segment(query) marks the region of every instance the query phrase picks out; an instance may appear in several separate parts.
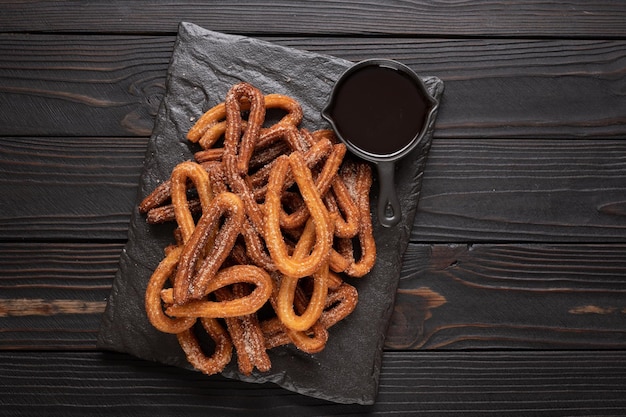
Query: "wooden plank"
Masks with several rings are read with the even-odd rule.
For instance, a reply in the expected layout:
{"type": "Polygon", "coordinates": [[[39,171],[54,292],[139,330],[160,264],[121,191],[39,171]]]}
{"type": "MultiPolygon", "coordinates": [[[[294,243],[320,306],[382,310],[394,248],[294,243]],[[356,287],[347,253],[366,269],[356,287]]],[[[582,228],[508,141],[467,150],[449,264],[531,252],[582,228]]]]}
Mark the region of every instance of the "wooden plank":
{"type": "Polygon", "coordinates": [[[19,243],[2,243],[0,257],[0,350],[21,349],[50,349],[61,350],[94,349],[100,322],[118,265],[123,244],[19,243]]]}
{"type": "Polygon", "coordinates": [[[131,213],[136,197],[138,184],[147,142],[147,138],[111,138],[89,137],[59,138],[55,137],[17,138],[4,137],[0,141],[0,192],[4,196],[0,202],[0,239],[113,239],[126,240],[131,213]]]}
{"type": "MultiPolygon", "coordinates": [[[[561,139],[557,140],[435,139],[429,153],[412,238],[416,242],[580,242],[626,242],[626,185],[623,180],[626,175],[626,143],[622,140],[561,139]]],[[[146,138],[40,138],[3,138],[0,142],[0,191],[5,196],[0,203],[0,239],[126,239],[130,215],[136,200],[138,179],[142,168],[146,138]]]]}
{"type": "MultiPolygon", "coordinates": [[[[421,74],[438,76],[445,82],[445,90],[435,132],[436,138],[525,138],[626,137],[626,101],[624,97],[624,79],[621,75],[626,59],[626,40],[531,40],[491,39],[461,40],[393,38],[270,38],[278,44],[333,55],[354,61],[375,57],[387,57],[402,61],[421,74]]],[[[0,135],[89,136],[146,136],[150,134],[158,107],[164,92],[166,70],[174,43],[174,37],[55,35],[6,35],[0,35],[0,135]]]]}
{"type": "Polygon", "coordinates": [[[624,349],[626,345],[626,245],[595,245],[525,245],[513,244],[491,245],[418,245],[412,244],[406,254],[393,317],[386,341],[387,349],[400,349],[624,349]]]}
{"type": "MultiPolygon", "coordinates": [[[[521,245],[517,244],[483,245],[411,244],[405,255],[400,285],[386,343],[388,350],[439,350],[532,348],[547,349],[626,349],[626,245],[521,245]]],[[[94,349],[100,319],[117,267],[122,244],[2,243],[0,249],[0,350],[37,350],[94,349]]]]}
{"type": "Polygon", "coordinates": [[[484,241],[621,242],[626,235],[626,185],[623,180],[626,173],[626,143],[622,140],[578,140],[566,141],[532,140],[517,141],[467,140],[441,140],[433,143],[425,171],[420,199],[412,235],[413,241],[468,242],[484,241]]]}
{"type": "Polygon", "coordinates": [[[64,36],[25,36],[1,35],[0,40],[0,124],[0,135],[67,136],[77,135],[92,136],[147,136],[151,133],[155,116],[165,89],[165,77],[174,42],[174,37],[64,36]]]}
{"type": "Polygon", "coordinates": [[[623,67],[626,56],[626,44],[620,41],[583,40],[447,39],[339,38],[302,40],[281,38],[274,41],[287,46],[338,56],[353,61],[377,57],[391,58],[403,62],[421,75],[435,75],[444,81],[445,88],[435,130],[435,138],[539,138],[624,137],[626,128],[623,67]]]}
{"type": "Polygon", "coordinates": [[[148,1],[54,1],[40,2],[32,1],[0,1],[0,26],[3,30],[15,32],[50,31],[79,32],[174,33],[180,21],[190,21],[218,31],[259,34],[373,34],[461,36],[500,36],[523,37],[535,36],[586,37],[613,37],[626,35],[623,23],[626,19],[626,12],[619,2],[574,0],[563,2],[546,2],[535,0],[512,4],[504,1],[449,2],[445,1],[391,1],[364,4],[355,0],[350,1],[324,0],[313,2],[297,2],[282,0],[262,3],[229,1],[207,3],[202,1],[160,2],[158,8],[148,1]]]}
{"type": "Polygon", "coordinates": [[[140,360],[124,355],[94,352],[0,352],[0,398],[10,415],[82,416],[120,414],[138,416],[167,415],[171,414],[236,416],[253,414],[258,415],[287,416],[301,415],[312,416],[366,415],[371,416],[405,415],[436,416],[481,416],[493,414],[500,416],[623,416],[626,412],[626,353],[622,352],[503,352],[387,352],[384,356],[377,402],[373,406],[340,405],[295,394],[269,384],[249,384],[216,376],[212,377],[140,360]]]}

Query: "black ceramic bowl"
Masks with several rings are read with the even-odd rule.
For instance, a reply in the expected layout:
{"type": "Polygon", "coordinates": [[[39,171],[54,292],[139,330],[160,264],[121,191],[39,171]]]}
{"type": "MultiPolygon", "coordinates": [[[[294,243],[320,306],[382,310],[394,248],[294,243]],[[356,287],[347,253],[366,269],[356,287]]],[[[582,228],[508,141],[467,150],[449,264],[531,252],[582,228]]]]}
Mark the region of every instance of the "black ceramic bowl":
{"type": "Polygon", "coordinates": [[[405,156],[418,145],[425,135],[438,106],[438,101],[430,95],[422,80],[408,67],[396,61],[387,59],[372,59],[357,63],[344,72],[334,85],[327,103],[322,112],[322,117],[329,122],[339,138],[352,153],[376,165],[380,184],[378,207],[379,222],[384,226],[391,227],[398,223],[402,217],[399,203],[395,190],[394,171],[396,161],[405,156]]]}

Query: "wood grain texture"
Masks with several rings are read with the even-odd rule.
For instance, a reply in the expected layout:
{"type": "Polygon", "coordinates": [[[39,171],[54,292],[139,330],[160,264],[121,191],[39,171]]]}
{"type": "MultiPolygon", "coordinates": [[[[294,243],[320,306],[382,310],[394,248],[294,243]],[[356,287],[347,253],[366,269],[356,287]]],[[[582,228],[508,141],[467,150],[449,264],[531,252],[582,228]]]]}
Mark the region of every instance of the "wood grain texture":
{"type": "Polygon", "coordinates": [[[173,47],[174,37],[72,36],[18,36],[3,33],[0,37],[0,122],[1,127],[0,134],[55,136],[81,135],[88,136],[147,136],[151,133],[156,113],[164,92],[165,75],[173,47]]]}
{"type": "MultiPolygon", "coordinates": [[[[406,253],[395,307],[386,341],[386,350],[403,350],[520,349],[626,349],[626,245],[543,244],[537,245],[504,244],[490,245],[410,244],[406,253]]],[[[100,319],[117,267],[123,244],[99,244],[23,243],[0,245],[0,350],[47,349],[94,349],[100,319]]]]}
{"type": "Polygon", "coordinates": [[[163,366],[118,354],[81,352],[0,352],[0,395],[3,399],[3,414],[12,416],[33,415],[64,416],[104,415],[137,416],[168,415],[204,416],[209,415],[231,416],[254,415],[291,416],[339,416],[356,415],[379,416],[399,415],[442,416],[622,416],[626,411],[626,354],[622,352],[501,352],[417,353],[387,352],[384,357],[377,403],[373,406],[339,405],[291,393],[269,384],[249,384],[163,366]]]}
{"type": "Polygon", "coordinates": [[[387,347],[391,349],[566,349],[625,349],[626,343],[626,245],[521,245],[517,244],[497,245],[414,245],[407,250],[393,316],[386,340],[387,347]]]}
{"type": "Polygon", "coordinates": [[[123,248],[123,244],[0,243],[0,349],[53,349],[57,350],[76,349],[94,349],[100,321],[119,261],[120,254],[123,248]]]}
{"type": "MultiPolygon", "coordinates": [[[[527,138],[626,137],[626,107],[625,92],[626,40],[554,40],[468,39],[341,38],[265,38],[282,45],[336,56],[355,61],[375,57],[388,57],[404,62],[420,74],[438,76],[445,82],[445,90],[435,132],[435,138],[527,138]]],[[[164,93],[166,72],[175,37],[56,35],[0,35],[0,135],[117,136],[146,136],[150,134],[159,104],[164,93]]]]}
{"type": "Polygon", "coordinates": [[[14,299],[10,300],[4,299],[0,299],[0,317],[18,316],[50,316],[68,314],[101,314],[104,310],[106,306],[106,301],[87,301],[62,299],[50,300],[26,298],[22,299],[14,299]]]}
{"type": "Polygon", "coordinates": [[[147,142],[146,138],[117,138],[83,137],[66,138],[50,137],[5,137],[0,140],[0,193],[4,196],[0,201],[0,239],[68,239],[83,240],[93,238],[126,240],[130,215],[135,200],[147,142]]]}
{"type": "Polygon", "coordinates": [[[430,151],[422,185],[422,191],[412,234],[413,241],[475,242],[480,241],[623,242],[626,235],[626,184],[623,179],[626,174],[626,143],[622,140],[578,140],[566,141],[532,140],[517,141],[511,140],[441,140],[434,143],[430,151]]]}
{"type": "Polygon", "coordinates": [[[158,8],[150,1],[50,1],[0,1],[0,27],[12,32],[35,31],[152,33],[175,32],[179,21],[190,21],[218,31],[257,34],[338,34],[385,35],[494,36],[527,37],[531,36],[604,37],[626,36],[623,23],[626,19],[626,12],[619,2],[574,0],[555,3],[536,0],[515,3],[485,0],[467,2],[429,1],[424,0],[371,2],[327,0],[312,2],[299,2],[286,0],[267,2],[216,1],[208,3],[204,1],[160,2],[158,8]]]}

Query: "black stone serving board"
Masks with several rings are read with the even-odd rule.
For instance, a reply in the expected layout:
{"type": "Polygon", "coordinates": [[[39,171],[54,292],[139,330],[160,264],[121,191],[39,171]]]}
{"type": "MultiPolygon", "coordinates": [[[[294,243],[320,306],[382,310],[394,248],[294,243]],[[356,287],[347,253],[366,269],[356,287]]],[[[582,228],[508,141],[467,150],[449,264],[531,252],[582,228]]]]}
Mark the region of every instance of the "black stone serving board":
{"type": "MultiPolygon", "coordinates": [[[[192,150],[184,135],[204,111],[223,100],[229,88],[239,81],[249,82],[266,94],[279,93],[291,96],[301,103],[305,117],[302,126],[311,130],[330,127],[322,120],[320,113],[336,80],[353,63],[333,57],[288,48],[249,37],[236,36],[210,31],[189,23],[181,23],[168,71],[166,90],[148,146],[137,202],[168,177],[173,167],[182,161],[192,159],[192,150]]],[[[378,254],[376,265],[368,275],[359,279],[347,279],[359,292],[359,302],[355,311],[346,319],[330,329],[330,338],[324,351],[313,355],[306,354],[292,347],[282,347],[271,350],[272,370],[266,373],[255,372],[247,377],[238,373],[235,358],[223,372],[224,376],[258,383],[271,382],[298,393],[339,403],[373,404],[376,398],[386,329],[392,312],[401,267],[402,257],[407,245],[420,191],[422,173],[432,138],[432,124],[429,133],[417,148],[398,165],[396,176],[403,213],[402,222],[391,229],[380,226],[374,213],[373,221],[378,254]]],[[[149,323],[144,310],[144,292],[151,273],[163,257],[163,248],[172,241],[172,225],[147,225],[144,217],[135,208],[131,219],[128,242],[122,254],[98,337],[98,348],[126,353],[148,360],[191,369],[174,336],[157,331],[149,323]]],[[[437,77],[421,77],[432,95],[438,99],[443,91],[443,83],[437,77]]],[[[372,208],[376,207],[377,184],[375,180],[372,192],[372,208]]]]}

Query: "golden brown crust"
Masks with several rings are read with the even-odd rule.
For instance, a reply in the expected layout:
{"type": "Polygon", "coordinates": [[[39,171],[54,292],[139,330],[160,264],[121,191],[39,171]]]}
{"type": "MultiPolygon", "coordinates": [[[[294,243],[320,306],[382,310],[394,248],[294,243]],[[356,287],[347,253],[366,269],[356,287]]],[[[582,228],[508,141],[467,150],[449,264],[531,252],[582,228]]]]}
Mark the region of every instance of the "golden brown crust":
{"type": "Polygon", "coordinates": [[[170,251],[166,257],[162,260],[152,275],[148,283],[145,295],[145,307],[148,319],[154,327],[163,332],[176,334],[188,329],[196,322],[196,319],[191,317],[182,318],[170,317],[164,313],[161,301],[161,292],[166,284],[171,278],[177,266],[182,248],[179,247],[170,251]]]}
{"type": "Polygon", "coordinates": [[[299,278],[311,275],[327,261],[330,254],[333,235],[328,213],[314,184],[311,173],[306,167],[302,154],[294,151],[290,156],[279,158],[271,172],[265,202],[265,238],[268,249],[276,265],[277,269],[287,276],[299,278]],[[309,210],[315,232],[315,240],[311,246],[311,253],[296,259],[288,254],[288,248],[284,241],[280,225],[281,196],[283,189],[283,182],[290,167],[291,169],[304,201],[309,210]]]}
{"type": "Polygon", "coordinates": [[[238,83],[230,89],[224,102],[210,109],[200,118],[188,133],[188,139],[204,148],[194,155],[195,160],[176,165],[169,179],[161,184],[139,204],[149,223],[176,222],[175,243],[165,248],[165,256],[149,279],[145,295],[146,313],[154,328],[175,335],[190,364],[209,375],[221,372],[235,352],[240,373],[250,375],[255,368],[263,373],[272,367],[267,349],[290,344],[307,353],[316,353],[324,349],[329,339],[328,328],[349,315],[359,301],[356,289],[344,281],[345,275],[362,276],[372,267],[376,255],[369,206],[369,190],[372,180],[369,166],[345,162],[346,149],[330,130],[310,131],[298,128],[303,116],[299,102],[278,94],[264,95],[249,83],[238,83]],[[265,127],[266,109],[281,108],[286,114],[275,124],[265,127]],[[205,331],[216,345],[209,356],[198,339],[198,331],[205,331]],[[359,243],[360,259],[354,260],[353,239],[359,243]],[[263,319],[256,315],[265,305],[263,319]]]}
{"type": "Polygon", "coordinates": [[[262,269],[252,265],[234,265],[218,271],[205,290],[206,296],[222,288],[232,285],[245,283],[254,285],[254,290],[245,296],[224,301],[211,301],[204,298],[200,300],[193,300],[181,305],[173,304],[175,297],[171,290],[162,291],[161,296],[165,304],[171,305],[165,310],[170,317],[192,317],[223,318],[251,314],[259,310],[268,300],[272,292],[272,282],[269,274],[262,269]]]}
{"type": "Polygon", "coordinates": [[[354,277],[361,277],[367,274],[373,266],[376,260],[376,246],[373,234],[373,228],[370,213],[369,193],[372,183],[372,178],[371,167],[364,163],[353,163],[347,165],[343,171],[342,176],[353,199],[356,203],[359,214],[358,242],[360,246],[360,258],[355,261],[352,239],[348,239],[344,238],[338,239],[340,247],[340,252],[349,262],[349,266],[343,271],[348,275],[354,277]]]}
{"type": "Polygon", "coordinates": [[[212,355],[208,356],[204,353],[200,344],[192,329],[187,329],[181,332],[177,333],[177,339],[189,362],[195,368],[208,375],[212,375],[221,372],[230,361],[232,356],[232,343],[229,335],[223,328],[216,319],[201,318],[201,322],[203,327],[215,343],[214,351],[212,355]]]}
{"type": "Polygon", "coordinates": [[[186,238],[183,232],[184,247],[180,255],[173,292],[173,304],[182,305],[192,300],[197,300],[205,296],[211,281],[230,253],[239,234],[244,221],[244,210],[242,201],[234,193],[224,192],[217,195],[209,205],[198,222],[191,235],[186,238]],[[218,228],[222,215],[226,215],[226,219],[222,226],[218,228]]]}

